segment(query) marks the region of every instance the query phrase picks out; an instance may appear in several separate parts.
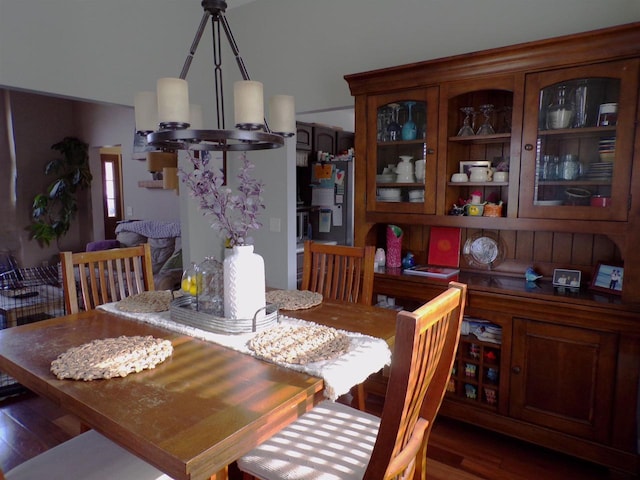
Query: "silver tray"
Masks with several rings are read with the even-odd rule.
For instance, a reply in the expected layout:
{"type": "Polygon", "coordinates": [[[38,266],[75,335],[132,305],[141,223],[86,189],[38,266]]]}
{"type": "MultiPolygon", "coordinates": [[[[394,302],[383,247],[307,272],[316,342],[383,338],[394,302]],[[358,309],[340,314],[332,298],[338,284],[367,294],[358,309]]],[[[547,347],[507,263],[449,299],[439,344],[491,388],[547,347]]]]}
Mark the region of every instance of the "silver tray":
{"type": "Polygon", "coordinates": [[[196,328],[214,333],[229,334],[237,334],[255,332],[268,328],[277,324],[278,320],[278,306],[274,304],[267,304],[265,308],[266,312],[264,318],[256,319],[257,314],[251,319],[232,319],[211,315],[197,310],[195,300],[189,296],[183,296],[173,300],[170,305],[170,316],[173,321],[196,328]]]}

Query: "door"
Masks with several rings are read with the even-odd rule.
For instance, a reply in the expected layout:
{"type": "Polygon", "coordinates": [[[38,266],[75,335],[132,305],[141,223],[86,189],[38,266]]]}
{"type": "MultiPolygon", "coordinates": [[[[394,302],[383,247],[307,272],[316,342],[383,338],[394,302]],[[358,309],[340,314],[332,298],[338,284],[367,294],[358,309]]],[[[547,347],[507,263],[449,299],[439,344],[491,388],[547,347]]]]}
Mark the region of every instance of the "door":
{"type": "Polygon", "coordinates": [[[532,74],[527,76],[526,81],[519,217],[530,218],[548,218],[574,220],[604,220],[627,221],[630,202],[631,163],[633,156],[633,138],[638,90],[637,80],[640,64],[639,60],[626,60],[532,74]],[[615,116],[611,115],[610,110],[615,110],[615,116]]]}
{"type": "Polygon", "coordinates": [[[367,210],[377,212],[434,214],[436,201],[436,177],[438,104],[439,90],[436,86],[427,88],[370,96],[367,103],[367,151],[366,155],[367,169],[367,183],[366,200],[367,210]]]}
{"type": "Polygon", "coordinates": [[[116,239],[115,230],[118,222],[123,221],[123,207],[122,190],[121,167],[121,154],[103,153],[100,154],[102,170],[102,190],[105,239],[116,239]]]}
{"type": "Polygon", "coordinates": [[[512,359],[510,411],[512,417],[573,435],[602,442],[608,442],[610,430],[611,405],[616,371],[617,334],[524,319],[514,319],[512,350],[512,359]]]}

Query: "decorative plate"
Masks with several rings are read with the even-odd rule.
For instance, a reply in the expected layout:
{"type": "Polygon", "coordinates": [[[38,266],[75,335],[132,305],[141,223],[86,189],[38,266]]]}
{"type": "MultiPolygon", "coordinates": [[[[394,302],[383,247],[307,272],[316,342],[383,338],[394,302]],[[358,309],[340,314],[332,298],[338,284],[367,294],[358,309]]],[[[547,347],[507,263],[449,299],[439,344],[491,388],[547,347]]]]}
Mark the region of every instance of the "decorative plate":
{"type": "Polygon", "coordinates": [[[504,259],[505,251],[504,242],[498,237],[494,235],[477,233],[468,238],[463,248],[463,253],[466,260],[470,266],[479,267],[486,267],[491,268],[496,266],[504,259]]]}

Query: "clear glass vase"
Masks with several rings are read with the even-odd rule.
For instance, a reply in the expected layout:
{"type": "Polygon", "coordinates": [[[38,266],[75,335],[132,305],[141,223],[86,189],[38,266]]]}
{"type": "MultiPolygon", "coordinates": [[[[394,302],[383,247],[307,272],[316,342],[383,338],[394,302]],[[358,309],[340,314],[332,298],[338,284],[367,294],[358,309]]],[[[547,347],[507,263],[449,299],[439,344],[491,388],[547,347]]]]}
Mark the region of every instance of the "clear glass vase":
{"type": "Polygon", "coordinates": [[[219,317],[224,317],[224,285],[223,264],[213,257],[205,257],[205,260],[198,265],[198,269],[201,277],[202,290],[198,296],[197,300],[198,304],[198,311],[204,312],[219,317]]]}

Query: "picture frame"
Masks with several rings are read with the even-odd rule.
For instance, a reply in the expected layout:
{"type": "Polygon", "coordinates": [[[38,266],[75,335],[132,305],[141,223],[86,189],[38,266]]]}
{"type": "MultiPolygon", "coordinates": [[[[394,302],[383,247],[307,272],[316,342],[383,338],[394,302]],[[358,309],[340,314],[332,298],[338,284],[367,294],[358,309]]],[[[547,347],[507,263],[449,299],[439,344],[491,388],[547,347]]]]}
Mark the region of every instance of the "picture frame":
{"type": "Polygon", "coordinates": [[[599,262],[596,266],[594,270],[589,288],[595,291],[604,292],[615,295],[621,295],[624,278],[624,268],[622,264],[611,262],[599,262]]]}
{"type": "Polygon", "coordinates": [[[491,161],[483,160],[477,160],[473,161],[459,161],[459,173],[464,173],[470,176],[470,169],[473,167],[482,167],[491,168],[492,164],[491,161]]]}
{"type": "Polygon", "coordinates": [[[559,287],[579,288],[581,283],[581,271],[577,270],[561,269],[554,269],[552,284],[559,287]]]}

